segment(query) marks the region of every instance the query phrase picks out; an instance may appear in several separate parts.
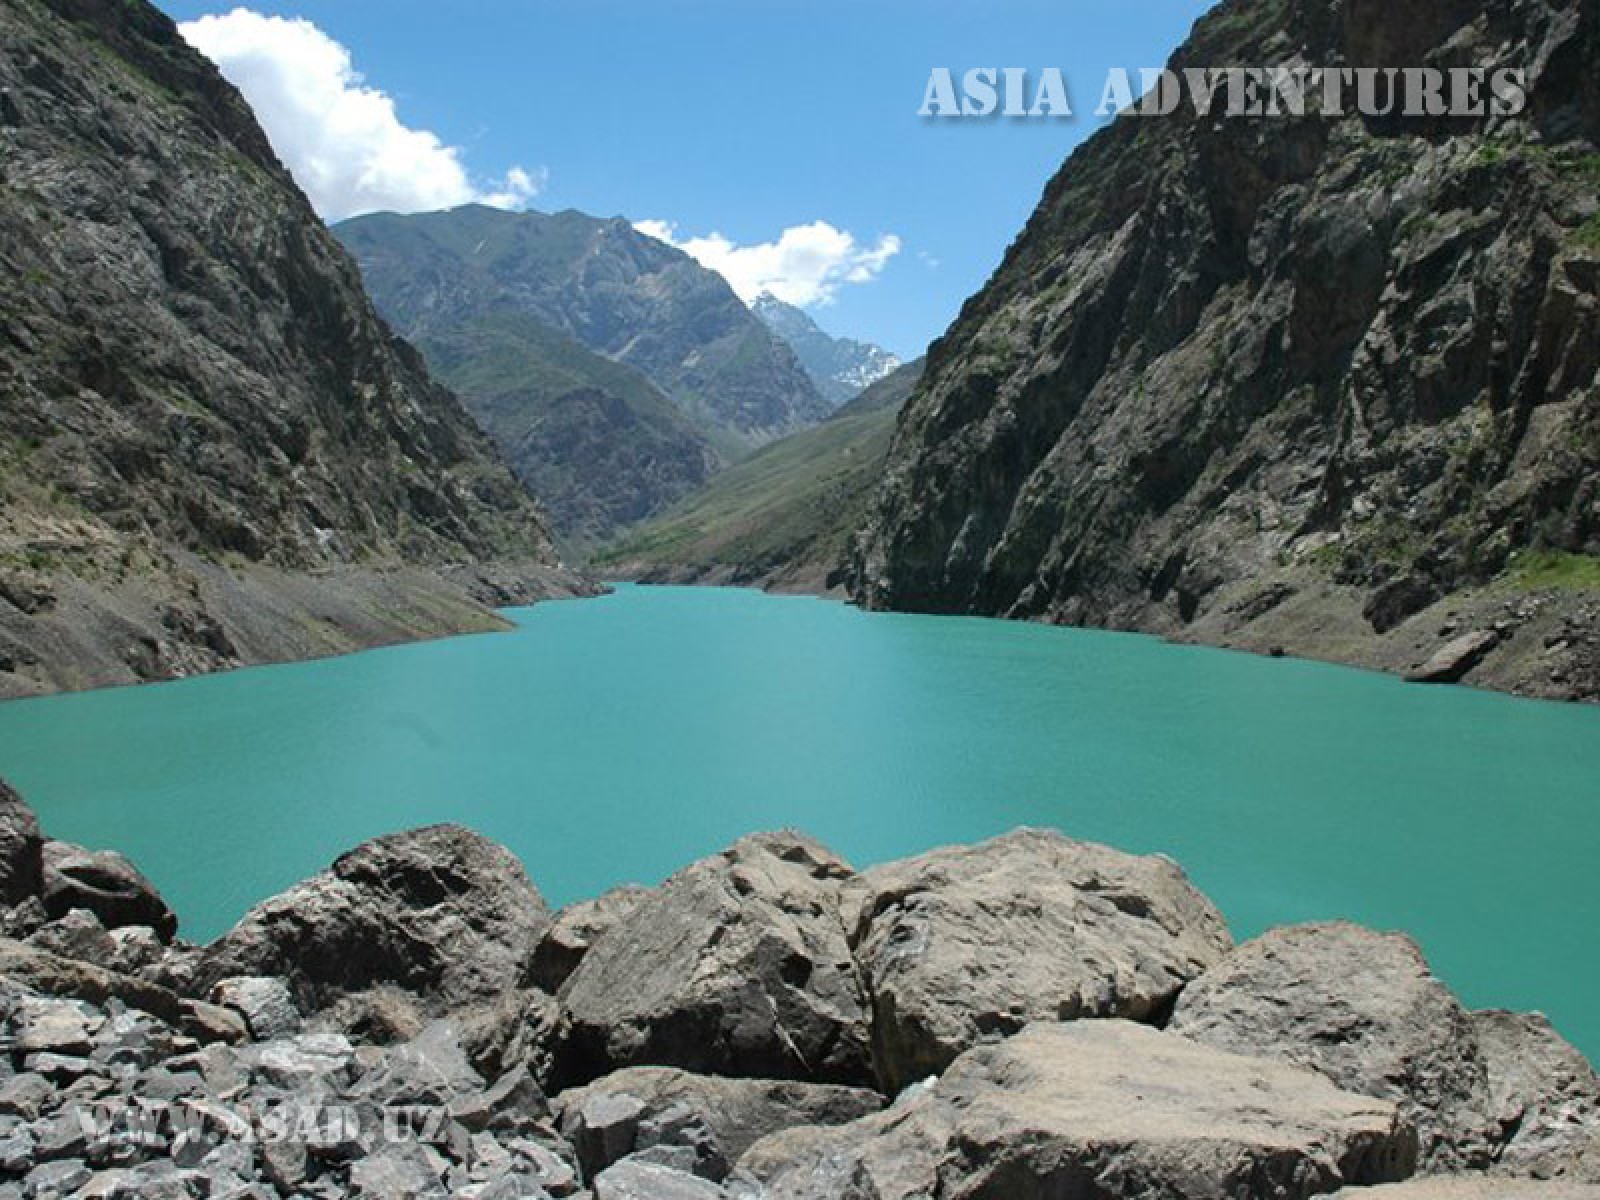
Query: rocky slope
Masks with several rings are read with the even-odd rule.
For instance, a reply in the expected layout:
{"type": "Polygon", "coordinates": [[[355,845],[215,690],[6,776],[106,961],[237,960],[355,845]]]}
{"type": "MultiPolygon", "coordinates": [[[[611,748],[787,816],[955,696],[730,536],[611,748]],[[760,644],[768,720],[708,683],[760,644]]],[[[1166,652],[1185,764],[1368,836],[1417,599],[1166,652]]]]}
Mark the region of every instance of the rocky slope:
{"type": "Polygon", "coordinates": [[[785,303],[768,293],[763,293],[752,306],[752,311],[792,349],[825,400],[833,407],[841,406],[892,373],[903,364],[898,357],[876,345],[849,338],[838,338],[828,334],[802,309],[785,303]]]}
{"type": "Polygon", "coordinates": [[[509,315],[531,318],[603,356],[634,367],[667,394],[727,459],[820,420],[829,410],[791,351],[745,307],[724,280],[677,249],[641,234],[622,218],[602,220],[571,210],[557,214],[511,213],[468,205],[449,212],[404,216],[377,214],[342,223],[334,231],[356,257],[380,309],[406,336],[423,341],[471,330],[509,315]]]}
{"type": "Polygon", "coordinates": [[[0,785],[0,1196],[197,1196],[647,1200],[1037,1200],[1062,1197],[1280,1200],[1318,1195],[1592,1200],[1600,1194],[1600,1077],[1541,1017],[1465,1011],[1405,938],[1336,924],[1282,929],[1236,947],[1219,913],[1175,864],[1032,830],[862,871],[796,833],[753,836],[652,888],[629,888],[553,915],[511,855],[467,831],[446,826],[380,838],[256,909],[210,947],[183,944],[157,891],[123,858],[48,841],[24,802],[0,785]]]}
{"type": "Polygon", "coordinates": [[[0,259],[6,280],[0,310],[0,694],[128,682],[499,624],[482,602],[566,587],[538,511],[452,396],[430,381],[420,359],[377,318],[350,262],[279,164],[241,97],[181,39],[171,21],[140,0],[0,0],[0,259]],[[512,569],[486,573],[479,564],[500,561],[512,569]]]}
{"type": "Polygon", "coordinates": [[[659,583],[715,583],[812,592],[831,590],[838,584],[838,566],[864,517],[869,496],[880,479],[899,410],[920,376],[923,364],[918,359],[867,388],[822,424],[780,440],[721,472],[675,506],[597,551],[592,563],[608,577],[659,583]]]}
{"type": "Polygon", "coordinates": [[[710,441],[669,398],[638,370],[602,357],[531,317],[505,312],[441,332],[421,334],[416,343],[436,373],[458,391],[477,420],[548,513],[555,536],[573,557],[581,557],[596,543],[655,514],[705,482],[722,464],[710,441]]]}
{"type": "Polygon", "coordinates": [[[1526,67],[1531,105],[1519,118],[1200,118],[1186,105],[1170,118],[1123,117],[1085,144],[1061,170],[995,276],[931,352],[927,377],[904,413],[886,476],[851,562],[853,595],[874,607],[977,613],[1148,630],[1165,635],[1414,671],[1449,645],[1429,675],[1548,695],[1600,698],[1600,386],[1600,152],[1600,9],[1586,0],[1406,0],[1397,7],[1344,0],[1231,0],[1199,23],[1174,66],[1282,63],[1526,67]]]}

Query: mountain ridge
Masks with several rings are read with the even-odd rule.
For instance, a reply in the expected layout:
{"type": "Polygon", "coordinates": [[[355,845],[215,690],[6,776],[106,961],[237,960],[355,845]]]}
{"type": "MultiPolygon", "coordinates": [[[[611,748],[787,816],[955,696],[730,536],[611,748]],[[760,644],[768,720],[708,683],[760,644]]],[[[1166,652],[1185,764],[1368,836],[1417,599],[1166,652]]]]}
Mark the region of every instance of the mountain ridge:
{"type": "Polygon", "coordinates": [[[505,627],[486,605],[589,586],[561,570],[538,509],[456,402],[372,310],[354,267],[277,160],[242,97],[184,40],[171,20],[141,0],[0,0],[8,35],[0,51],[0,258],[11,281],[0,307],[0,695],[130,682],[335,652],[407,638],[505,627]]]}
{"type": "Polygon", "coordinates": [[[1280,119],[1120,118],[1070,157],[995,275],[930,352],[926,377],[903,412],[883,484],[850,557],[851,595],[866,607],[971,613],[1145,630],[1169,637],[1330,659],[1552,696],[1600,698],[1593,586],[1525,587],[1530,578],[1588,579],[1600,547],[1600,418],[1596,211],[1600,11],[1574,0],[1407,0],[1396,12],[1315,0],[1231,0],[1201,20],[1172,63],[1530,64],[1530,110],[1514,120],[1280,119]],[[1428,665],[1453,647],[1466,652],[1435,672],[1428,665]]]}
{"type": "Polygon", "coordinates": [[[844,404],[903,365],[902,360],[879,346],[858,340],[830,335],[803,309],[783,302],[769,292],[763,292],[752,305],[752,310],[771,330],[791,347],[825,399],[836,408],[844,404]]]}

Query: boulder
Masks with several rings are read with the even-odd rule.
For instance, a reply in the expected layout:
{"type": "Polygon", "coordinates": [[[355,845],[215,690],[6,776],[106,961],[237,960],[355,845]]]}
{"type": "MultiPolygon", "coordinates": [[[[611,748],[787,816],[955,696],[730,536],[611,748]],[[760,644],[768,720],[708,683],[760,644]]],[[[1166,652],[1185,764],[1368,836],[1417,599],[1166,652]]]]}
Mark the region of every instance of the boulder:
{"type": "Polygon", "coordinates": [[[871,1082],[866,1009],[841,920],[840,887],[853,874],[849,866],[817,843],[791,833],[749,837],[723,853],[694,864],[642,899],[588,951],[561,991],[566,1031],[557,1060],[557,1088],[588,1082],[615,1069],[637,1065],[673,1066],[706,1074],[856,1084],[871,1082]]]}
{"type": "Polygon", "coordinates": [[[559,912],[536,948],[530,968],[529,981],[532,985],[554,995],[560,989],[596,940],[637,906],[649,893],[648,889],[632,885],[612,890],[595,899],[572,905],[559,912]]]}
{"type": "Polygon", "coordinates": [[[239,1013],[246,1021],[252,1037],[263,1041],[295,1035],[301,1031],[302,1019],[284,980],[267,977],[241,977],[221,981],[211,989],[210,1001],[239,1013]]]}
{"type": "Polygon", "coordinates": [[[927,1197],[1051,1200],[1067,1197],[1220,1200],[1224,1197],[1265,1196],[1294,1200],[1350,1186],[1405,1180],[1416,1166],[1416,1136],[1392,1103],[1345,1093],[1314,1072],[1270,1060],[1229,1054],[1137,1023],[1110,1019],[1033,1025],[1010,1039],[968,1050],[937,1083],[912,1088],[888,1111],[835,1129],[796,1129],[760,1141],[739,1161],[740,1170],[759,1181],[768,1200],[923,1200],[927,1197]]]}
{"type": "Polygon", "coordinates": [[[1424,663],[1406,675],[1408,682],[1432,684],[1449,684],[1459,682],[1485,659],[1499,643],[1501,637],[1493,631],[1475,631],[1461,635],[1442,646],[1424,663]]]}
{"type": "Polygon", "coordinates": [[[1396,1101],[1419,1131],[1423,1162],[1432,1170],[1487,1167],[1501,1139],[1490,1098],[1488,1076],[1472,1018],[1431,971],[1416,944],[1402,935],[1379,933],[1343,922],[1278,929],[1243,945],[1183,992],[1169,1026],[1174,1032],[1225,1050],[1276,1057],[1315,1069],[1349,1091],[1396,1101]]]}
{"type": "Polygon", "coordinates": [[[24,800],[5,781],[0,781],[0,905],[12,906],[40,893],[43,884],[42,837],[37,817],[24,800]]]}
{"type": "Polygon", "coordinates": [[[328,870],[255,907],[228,933],[204,949],[194,969],[194,985],[199,991],[236,976],[272,976],[286,980],[301,1011],[310,1016],[350,995],[386,985],[416,998],[425,1013],[436,1014],[492,998],[516,985],[550,919],[544,901],[511,851],[461,827],[437,826],[376,839],[340,857],[328,870]]]}
{"type": "Polygon", "coordinates": [[[178,920],[154,886],[126,857],[114,851],[93,851],[68,843],[53,841],[45,843],[42,854],[43,866],[42,897],[47,914],[58,921],[76,908],[92,912],[106,929],[146,926],[154,929],[166,943],[176,935],[178,920]]]}
{"type": "Polygon", "coordinates": [[[675,1168],[647,1161],[627,1159],[601,1173],[594,1181],[595,1200],[724,1200],[728,1193],[715,1184],[675,1168]]]}
{"type": "Polygon", "coordinates": [[[1164,1017],[1179,991],[1233,945],[1223,917],[1174,863],[1163,857],[1138,857],[1043,830],[1022,830],[980,845],[947,849],[864,872],[845,889],[851,938],[872,1007],[872,1041],[879,1083],[889,1093],[941,1071],[967,1048],[1014,1033],[1031,1022],[1101,1016],[1148,1020],[1164,1017]]]}
{"type": "MultiPolygon", "coordinates": [[[[714,1137],[719,1150],[729,1163],[737,1160],[754,1143],[774,1133],[797,1126],[838,1126],[882,1110],[883,1098],[873,1090],[787,1081],[724,1078],[698,1075],[671,1068],[638,1067],[621,1070],[588,1085],[565,1092],[557,1099],[557,1111],[576,1144],[590,1146],[589,1160],[603,1167],[635,1151],[641,1146],[639,1127],[674,1111],[694,1115],[714,1137]],[[589,1136],[597,1121],[592,1114],[630,1112],[624,1137],[607,1139],[589,1136]]],[[[613,1129],[613,1122],[598,1122],[613,1129]]]]}
{"type": "Polygon", "coordinates": [[[1502,1171],[1546,1178],[1560,1176],[1600,1185],[1600,1078],[1581,1052],[1560,1037],[1545,1017],[1493,1011],[1472,1014],[1487,1069],[1493,1110],[1508,1138],[1496,1161],[1502,1171]]]}
{"type": "Polygon", "coordinates": [[[240,1042],[249,1035],[244,1020],[230,1010],[184,998],[165,987],[78,960],[64,958],[15,941],[0,938],[0,977],[45,995],[76,999],[101,1006],[113,1000],[148,1014],[202,1042],[240,1042]]]}

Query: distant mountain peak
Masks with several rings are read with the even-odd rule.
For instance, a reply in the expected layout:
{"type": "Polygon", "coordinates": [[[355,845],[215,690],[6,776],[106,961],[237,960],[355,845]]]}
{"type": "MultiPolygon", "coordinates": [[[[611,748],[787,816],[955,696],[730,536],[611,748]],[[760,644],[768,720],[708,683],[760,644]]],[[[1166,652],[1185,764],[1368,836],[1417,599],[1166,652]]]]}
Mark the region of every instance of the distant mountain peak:
{"type": "Polygon", "coordinates": [[[752,310],[772,332],[790,346],[826,400],[834,407],[842,405],[901,367],[903,363],[896,355],[873,344],[847,338],[837,338],[824,331],[804,309],[784,302],[770,292],[763,292],[751,305],[752,310]]]}

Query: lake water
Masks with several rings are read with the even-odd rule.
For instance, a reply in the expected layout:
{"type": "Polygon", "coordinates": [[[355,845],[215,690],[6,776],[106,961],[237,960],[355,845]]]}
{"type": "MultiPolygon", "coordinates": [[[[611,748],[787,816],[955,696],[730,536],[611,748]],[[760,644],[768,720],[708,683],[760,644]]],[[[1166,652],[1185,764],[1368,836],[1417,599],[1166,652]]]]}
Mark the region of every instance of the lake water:
{"type": "Polygon", "coordinates": [[[1276,923],[1342,917],[1414,934],[1441,973],[1472,1005],[1543,1009],[1595,1059],[1600,1047],[1600,710],[1526,701],[1461,689],[1423,689],[1355,670],[1165,644],[1146,638],[978,620],[866,614],[831,602],[730,590],[621,588],[615,596],[518,610],[516,633],[457,639],[162,685],[0,705],[0,771],[30,798],[53,836],[128,852],[165,892],[194,940],[217,935],[254,902],[310,874],[365,837],[444,819],[465,823],[513,847],[553,904],[586,897],[625,881],[651,882],[757,828],[800,826],[862,865],[1031,823],[1179,860],[1222,907],[1241,938],[1276,923]]]}

